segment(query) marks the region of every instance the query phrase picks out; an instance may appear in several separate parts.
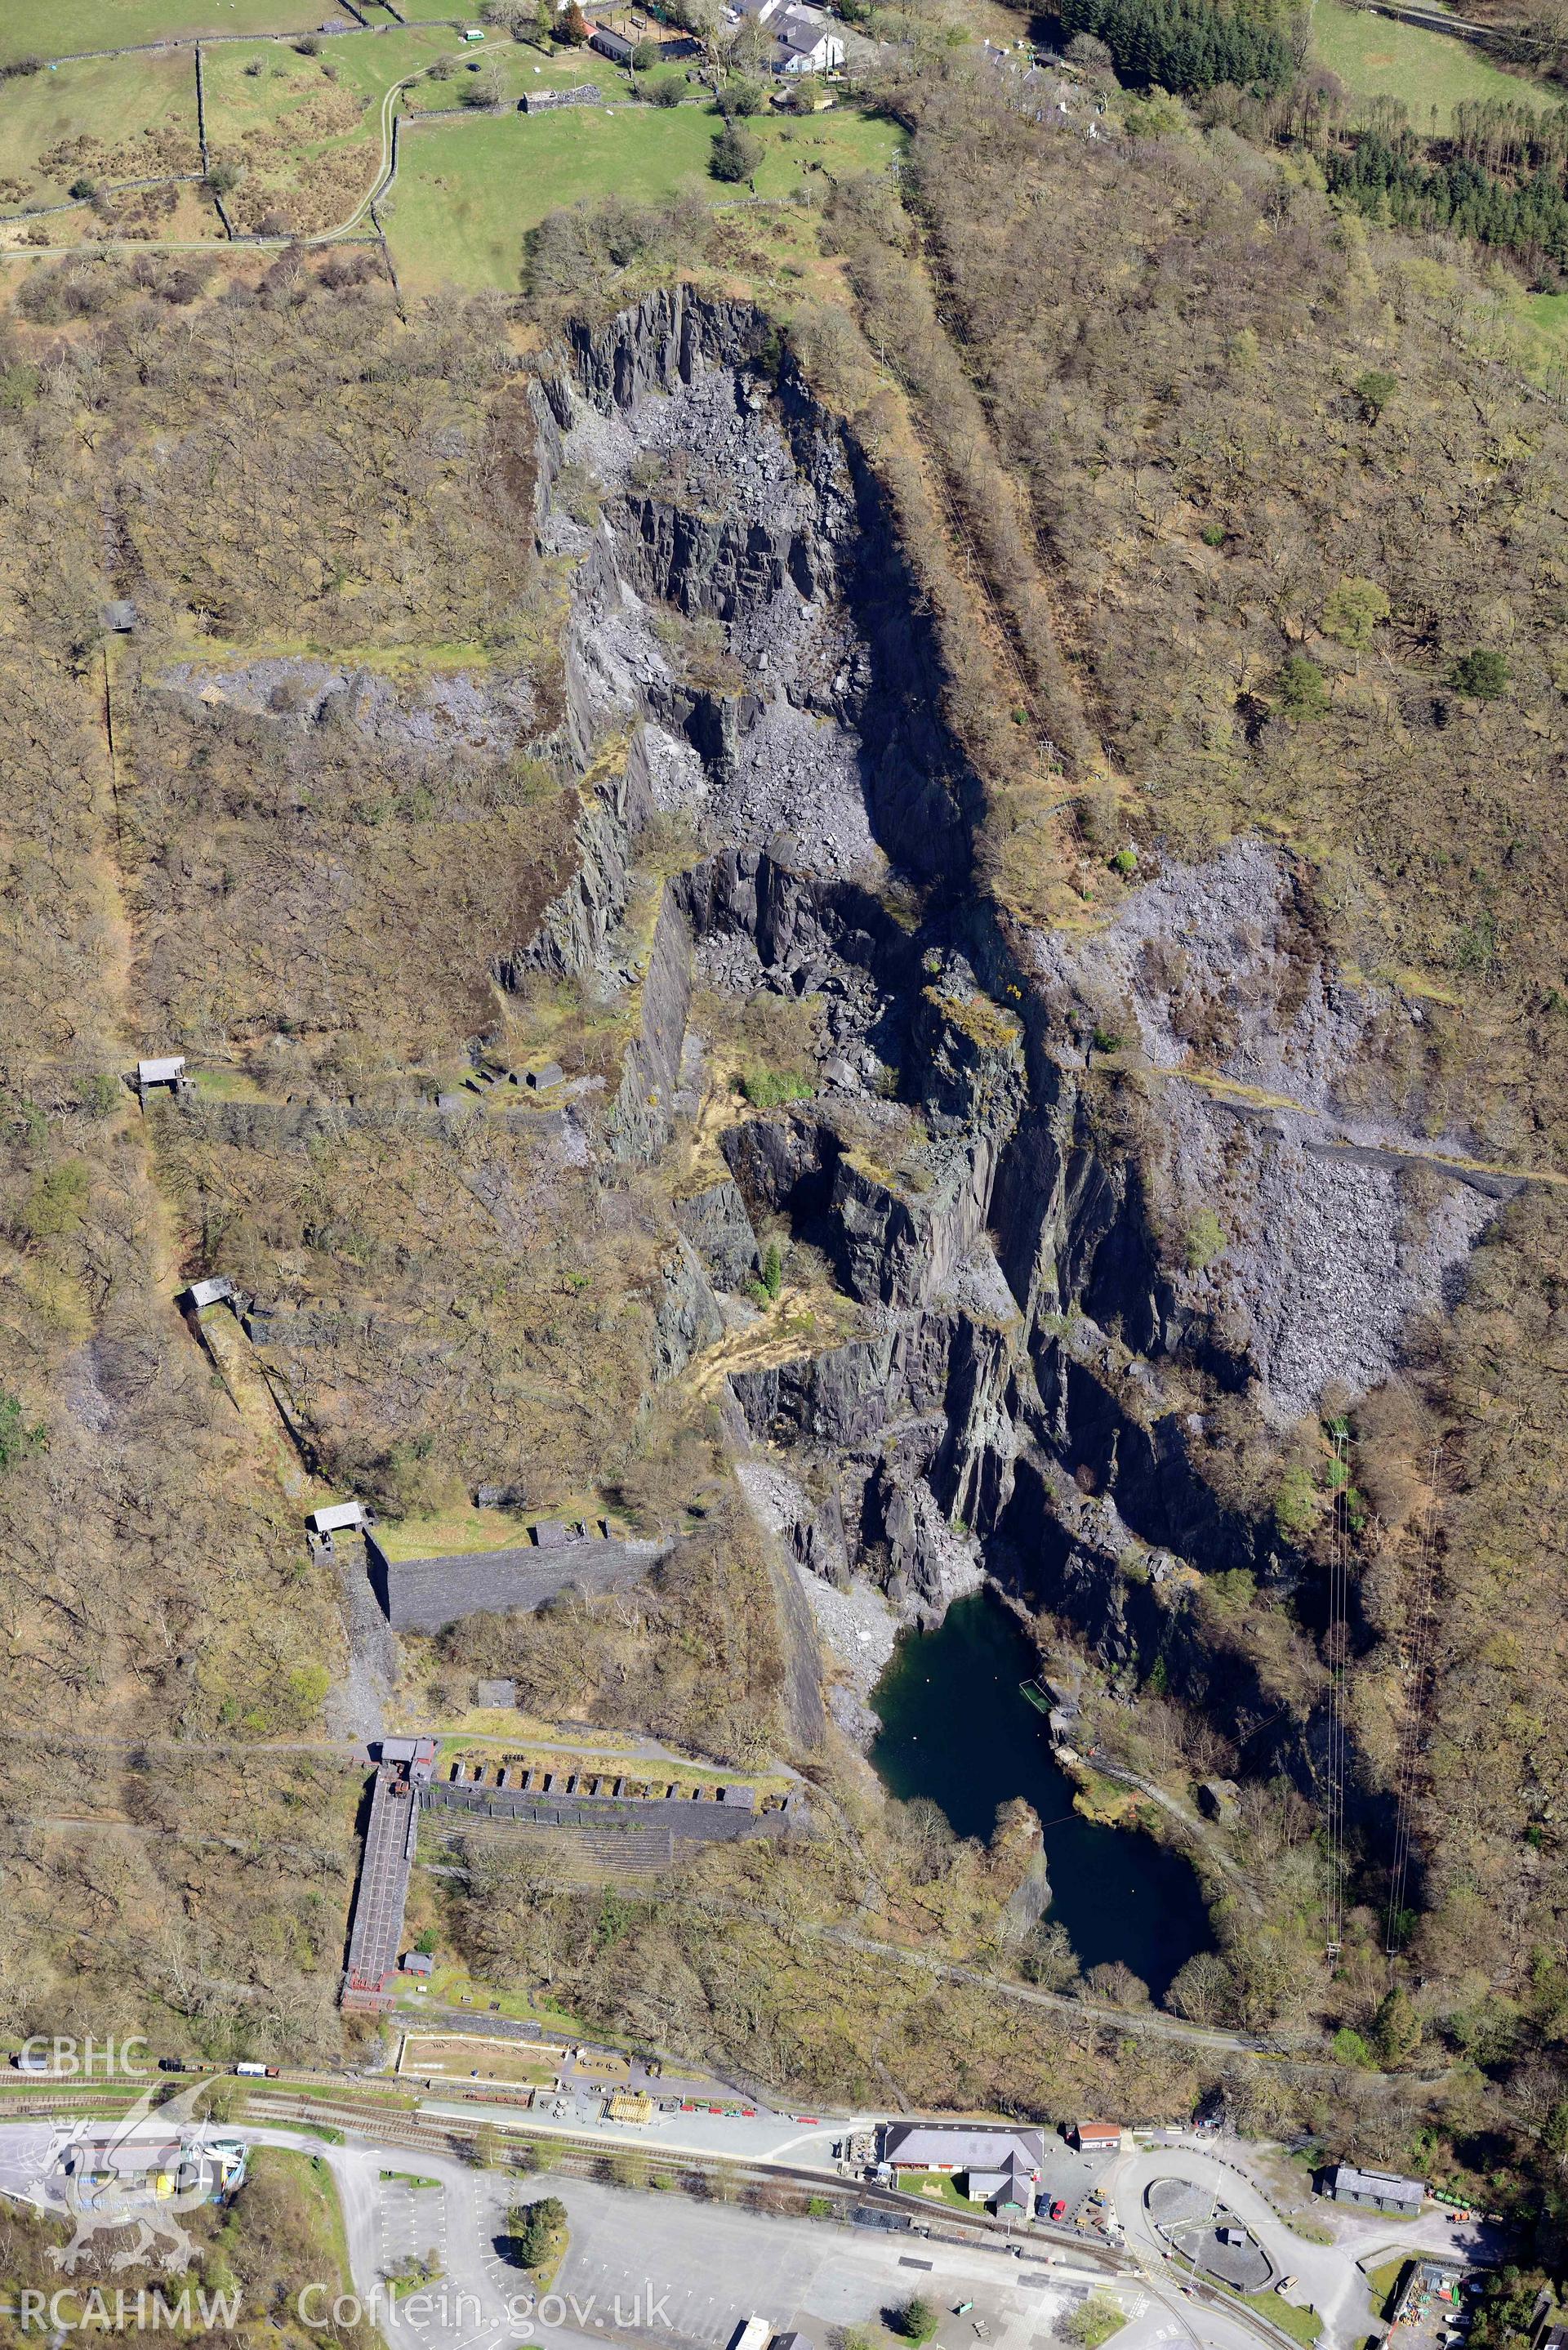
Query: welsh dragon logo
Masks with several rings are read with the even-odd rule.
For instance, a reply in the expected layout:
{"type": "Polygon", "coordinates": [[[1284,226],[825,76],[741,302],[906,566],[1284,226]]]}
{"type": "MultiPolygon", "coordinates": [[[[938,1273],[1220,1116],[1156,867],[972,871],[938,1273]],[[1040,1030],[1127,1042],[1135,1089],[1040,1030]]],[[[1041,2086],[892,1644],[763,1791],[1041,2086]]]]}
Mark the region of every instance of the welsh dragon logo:
{"type": "Polygon", "coordinates": [[[167,2274],[186,2271],[195,2250],[182,2220],[243,2171],[244,2147],[238,2141],[213,2135],[212,2123],[197,2119],[194,2108],[204,2085],[200,2083],[154,2109],[152,2085],[119,2117],[88,2123],[52,2141],[46,2166],[24,2198],[47,2215],[68,2219],[74,2230],[67,2244],[48,2247],[48,2258],[59,2271],[73,2275],[99,2236],[130,2233],[131,2241],[110,2252],[107,2267],[115,2272],[155,2259],[167,2274]]]}

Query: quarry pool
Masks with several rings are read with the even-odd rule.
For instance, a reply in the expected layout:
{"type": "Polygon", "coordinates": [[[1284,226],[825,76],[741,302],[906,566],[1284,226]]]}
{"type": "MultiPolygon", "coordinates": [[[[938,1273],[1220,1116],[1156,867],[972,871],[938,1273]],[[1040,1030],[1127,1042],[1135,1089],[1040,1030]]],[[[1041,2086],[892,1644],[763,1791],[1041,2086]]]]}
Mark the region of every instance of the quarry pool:
{"type": "Polygon", "coordinates": [[[871,1748],[871,1761],[890,1794],[903,1800],[927,1796],[938,1805],[959,1835],[989,1839],[999,1805],[1017,1796],[1029,1801],[1041,1819],[1053,1896],[1046,1918],[1064,1926],[1083,1968],[1120,1959],[1159,2000],[1186,1959],[1213,1943],[1195,1873],[1181,1856],[1143,1835],[1092,1824],[1073,1813],[1074,1784],[1052,1757],[1044,1721],[1019,1691],[1040,1669],[1037,1654],[1002,1603],[985,1592],[953,1603],[939,1630],[903,1637],[871,1700],[882,1726],[871,1748]]]}

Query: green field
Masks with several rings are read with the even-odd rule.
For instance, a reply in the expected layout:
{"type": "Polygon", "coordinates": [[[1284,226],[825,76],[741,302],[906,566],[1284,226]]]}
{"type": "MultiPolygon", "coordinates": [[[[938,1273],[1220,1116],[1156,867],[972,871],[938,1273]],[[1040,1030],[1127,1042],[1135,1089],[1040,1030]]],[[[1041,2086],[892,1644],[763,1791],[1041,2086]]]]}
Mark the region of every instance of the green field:
{"type": "Polygon", "coordinates": [[[285,131],[321,96],[335,89],[372,103],[379,100],[392,85],[446,57],[457,61],[465,54],[460,38],[443,25],[382,28],[321,42],[317,55],[303,56],[290,44],[263,40],[226,44],[203,53],[209,140],[275,128],[285,131]]]}
{"type": "Polygon", "coordinates": [[[786,197],[825,187],[825,181],[865,172],[888,170],[902,151],[905,137],[894,123],[842,109],[802,119],[780,118],[754,125],[765,150],[756,175],[756,192],[763,198],[786,197]]]}
{"type": "Polygon", "coordinates": [[[452,108],[462,103],[464,88],[472,85],[514,105],[525,90],[573,87],[591,82],[615,101],[628,97],[628,81],[624,72],[598,52],[584,47],[546,55],[535,46],[506,41],[486,43],[483,47],[454,44],[463,54],[463,64],[449,79],[423,79],[411,87],[403,103],[410,112],[452,108]]]}
{"type": "Polygon", "coordinates": [[[392,87],[444,57],[457,59],[462,46],[449,27],[430,26],[365,32],[321,43],[318,55],[303,55],[283,41],[236,42],[205,53],[208,144],[216,161],[241,165],[244,177],[228,201],[240,227],[254,231],[275,213],[290,228],[319,233],[346,219],[373,182],[380,154],[380,102],[392,87]]]}
{"type": "Polygon", "coordinates": [[[1314,0],[1312,21],[1313,49],[1317,60],[1336,73],[1356,97],[1397,97],[1408,106],[1412,128],[1423,133],[1448,128],[1456,103],[1480,99],[1542,99],[1539,86],[1501,69],[1469,44],[1344,5],[1342,0],[1314,0]]]}
{"type": "MultiPolygon", "coordinates": [[[[717,121],[708,109],[658,109],[631,104],[529,119],[516,114],[433,125],[404,139],[398,184],[382,211],[399,271],[415,289],[441,282],[516,288],[526,233],[555,208],[612,192],[645,203],[666,203],[689,184],[718,204],[750,192],[725,188],[707,173],[717,121]]],[[[822,175],[886,168],[898,151],[901,135],[894,126],[843,110],[798,120],[779,118],[755,126],[764,151],[755,181],[760,197],[784,197],[822,183],[822,175]]]]}
{"type": "Polygon", "coordinates": [[[81,176],[109,182],[200,170],[193,59],[189,52],[161,55],[81,60],[0,83],[0,211],[65,201],[70,184],[81,176]]]}
{"type": "Polygon", "coordinates": [[[0,14],[0,64],[33,55],[45,58],[176,37],[223,33],[293,33],[320,25],[334,12],[320,0],[12,0],[0,14]]]}
{"type": "Polygon", "coordinates": [[[1518,342],[1528,371],[1534,380],[1544,380],[1547,375],[1561,370],[1568,355],[1568,294],[1537,294],[1521,296],[1519,301],[1518,342]]]}
{"type": "MultiPolygon", "coordinates": [[[[208,138],[215,160],[242,165],[245,180],[230,196],[230,208],[242,229],[261,229],[272,216],[305,232],[320,232],[347,218],[373,179],[380,153],[381,100],[396,86],[407,84],[399,103],[410,115],[459,109],[472,92],[483,102],[472,109],[475,127],[495,105],[511,113],[524,90],[592,82],[615,100],[627,98],[626,78],[608,60],[586,48],[551,55],[507,39],[470,46],[445,22],[376,30],[321,43],[317,55],[303,55],[286,42],[230,43],[206,52],[208,138]]],[[[466,120],[452,128],[466,137],[472,126],[466,120]]]]}

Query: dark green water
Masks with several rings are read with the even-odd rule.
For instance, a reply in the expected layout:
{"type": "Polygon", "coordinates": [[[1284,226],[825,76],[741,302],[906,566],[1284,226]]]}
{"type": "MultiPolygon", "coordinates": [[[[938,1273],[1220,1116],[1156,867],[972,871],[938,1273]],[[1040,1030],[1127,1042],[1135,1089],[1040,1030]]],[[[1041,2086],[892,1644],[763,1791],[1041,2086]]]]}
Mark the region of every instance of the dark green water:
{"type": "Polygon", "coordinates": [[[1072,1812],[1074,1784],[1053,1760],[1044,1721],[1020,1694],[1020,1683],[1039,1671],[1039,1657],[1002,1604],[982,1592],[954,1603],[939,1631],[902,1638],[871,1700],[882,1722],[870,1760],[892,1795],[930,1798],[960,1835],[989,1840],[998,1806],[1015,1796],[1028,1800],[1041,1818],[1053,1896],[1048,1918],[1064,1925],[1083,1968],[1120,1959],[1160,1998],[1187,1957],[1213,1944],[1196,1877],[1185,1858],[1144,1835],[1093,1825],[1072,1812]]]}

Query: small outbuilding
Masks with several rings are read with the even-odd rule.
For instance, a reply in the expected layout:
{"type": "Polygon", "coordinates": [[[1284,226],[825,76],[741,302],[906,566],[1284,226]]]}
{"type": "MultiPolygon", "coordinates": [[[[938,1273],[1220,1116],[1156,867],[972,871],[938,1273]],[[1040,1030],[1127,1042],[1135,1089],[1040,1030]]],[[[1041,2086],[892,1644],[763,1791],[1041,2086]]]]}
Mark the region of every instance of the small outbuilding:
{"type": "Polygon", "coordinates": [[[527,1089],[537,1092],[546,1090],[564,1083],[565,1072],[557,1063],[551,1061],[535,1069],[530,1069],[525,1074],[524,1082],[527,1089]]]}
{"type": "Polygon", "coordinates": [[[377,1745],[377,1755],[379,1762],[407,1765],[410,1780],[421,1784],[429,1783],[432,1776],[438,1750],[437,1739],[428,1734],[413,1738],[391,1738],[379,1741],[377,1745]]]}
{"type": "Polygon", "coordinates": [[[369,1521],[362,1503],[357,1498],[345,1503],[321,1506],[308,1514],[307,1523],[312,1531],[321,1534],[362,1529],[369,1521]]]}
{"type": "Polygon", "coordinates": [[[329,1554],[333,1551],[335,1536],[341,1533],[363,1533],[371,1523],[370,1515],[357,1499],[346,1503],[323,1506],[308,1514],[306,1520],[307,1531],[322,1550],[329,1554]]]}
{"type": "Polygon", "coordinates": [[[1238,1783],[1230,1779],[1214,1779],[1200,1784],[1198,1791],[1200,1808],[1210,1821],[1224,1822],[1233,1819],[1240,1793],[1238,1783]]]}
{"type": "Polygon", "coordinates": [[[205,1278],[192,1284],[185,1292],[185,1301],[189,1310],[197,1311],[214,1304],[233,1301],[236,1295],[233,1281],[227,1276],[220,1275],[205,1278]]]}
{"type": "Polygon", "coordinates": [[[186,1076],[186,1057],[180,1055],[139,1060],[137,1070],[137,1085],[139,1095],[144,1100],[149,1090],[165,1088],[177,1095],[184,1095],[193,1090],[192,1081],[186,1076]]]}
{"type": "Polygon", "coordinates": [[[1074,2125],[1070,2134],[1071,2143],[1081,2152],[1111,2152],[1119,2150],[1122,2143],[1122,2130],[1119,2125],[1090,2121],[1080,2121],[1074,2125]]]}
{"type": "Polygon", "coordinates": [[[431,1954],[414,1950],[405,1953],[400,1962],[401,1970],[410,1976],[428,1978],[433,1975],[435,1969],[435,1960],[431,1954]]]}

